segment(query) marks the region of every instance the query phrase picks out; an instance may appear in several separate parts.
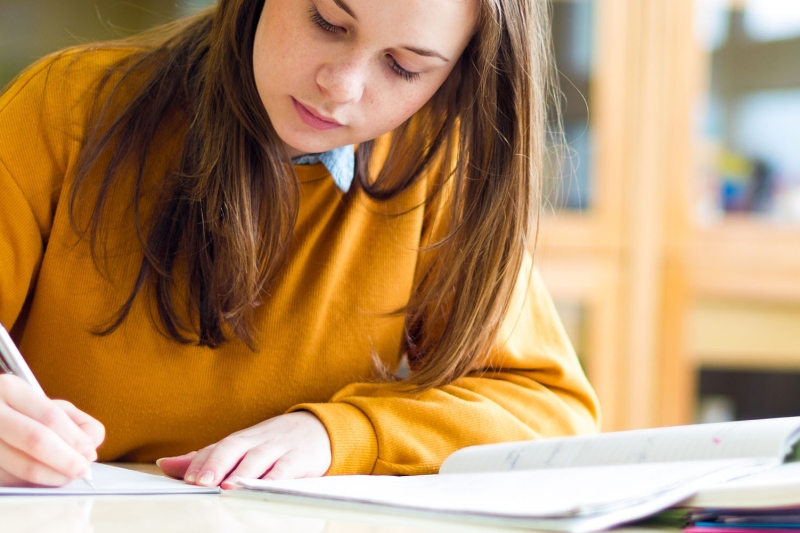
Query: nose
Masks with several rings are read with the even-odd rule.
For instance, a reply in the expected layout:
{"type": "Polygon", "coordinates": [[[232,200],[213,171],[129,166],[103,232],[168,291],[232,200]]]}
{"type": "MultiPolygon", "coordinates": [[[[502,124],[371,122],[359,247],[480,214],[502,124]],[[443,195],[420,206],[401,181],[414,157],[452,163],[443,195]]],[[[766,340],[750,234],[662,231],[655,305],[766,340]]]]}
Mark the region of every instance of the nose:
{"type": "Polygon", "coordinates": [[[337,103],[346,103],[359,102],[364,92],[367,66],[364,62],[349,58],[341,58],[337,60],[330,61],[321,66],[317,73],[316,81],[321,91],[326,94],[329,98],[337,103]]]}

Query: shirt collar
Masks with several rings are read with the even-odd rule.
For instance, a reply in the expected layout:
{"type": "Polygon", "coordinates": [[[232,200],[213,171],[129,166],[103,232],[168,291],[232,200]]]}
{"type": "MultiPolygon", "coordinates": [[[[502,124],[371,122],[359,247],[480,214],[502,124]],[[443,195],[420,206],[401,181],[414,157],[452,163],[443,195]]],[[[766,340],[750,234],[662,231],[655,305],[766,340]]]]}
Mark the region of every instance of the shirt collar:
{"type": "Polygon", "coordinates": [[[355,158],[354,145],[348,145],[322,153],[301,155],[292,159],[293,164],[298,165],[308,165],[322,163],[330,173],[337,186],[344,192],[348,192],[353,182],[355,170],[355,158]]]}

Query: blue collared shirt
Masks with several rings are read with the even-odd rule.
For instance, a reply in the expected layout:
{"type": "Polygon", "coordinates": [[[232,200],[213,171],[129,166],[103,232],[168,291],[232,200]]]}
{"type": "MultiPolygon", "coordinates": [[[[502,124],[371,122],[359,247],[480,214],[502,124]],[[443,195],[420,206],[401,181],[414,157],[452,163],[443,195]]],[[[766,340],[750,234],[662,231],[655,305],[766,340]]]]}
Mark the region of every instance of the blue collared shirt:
{"type": "Polygon", "coordinates": [[[355,162],[354,145],[347,145],[327,152],[314,154],[308,154],[296,157],[292,159],[293,164],[298,165],[309,165],[318,163],[322,163],[330,173],[337,186],[344,192],[348,192],[353,182],[355,170],[355,162]]]}

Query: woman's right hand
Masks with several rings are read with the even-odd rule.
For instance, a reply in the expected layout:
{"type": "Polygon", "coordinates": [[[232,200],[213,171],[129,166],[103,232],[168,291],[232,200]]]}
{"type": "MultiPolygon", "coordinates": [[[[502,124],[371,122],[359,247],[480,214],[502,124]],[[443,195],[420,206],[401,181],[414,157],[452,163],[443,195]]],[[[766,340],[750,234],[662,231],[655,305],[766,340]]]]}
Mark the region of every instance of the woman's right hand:
{"type": "Polygon", "coordinates": [[[97,458],[96,449],[104,439],[105,430],[100,422],[79,410],[69,402],[49,399],[39,394],[19,377],[8,374],[0,374],[0,486],[61,486],[85,476],[90,463],[97,458]]]}

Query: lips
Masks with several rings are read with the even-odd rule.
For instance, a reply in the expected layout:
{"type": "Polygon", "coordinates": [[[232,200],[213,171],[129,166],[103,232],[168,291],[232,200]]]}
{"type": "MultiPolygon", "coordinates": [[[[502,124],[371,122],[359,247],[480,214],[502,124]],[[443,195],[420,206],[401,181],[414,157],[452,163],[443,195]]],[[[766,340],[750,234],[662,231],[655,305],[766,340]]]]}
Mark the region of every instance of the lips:
{"type": "Polygon", "coordinates": [[[295,109],[302,121],[308,125],[318,130],[325,131],[334,129],[343,126],[334,120],[321,117],[313,110],[305,106],[292,97],[292,99],[295,109]]]}

